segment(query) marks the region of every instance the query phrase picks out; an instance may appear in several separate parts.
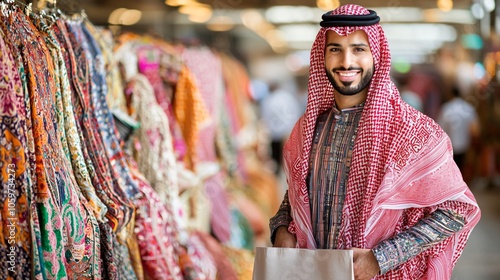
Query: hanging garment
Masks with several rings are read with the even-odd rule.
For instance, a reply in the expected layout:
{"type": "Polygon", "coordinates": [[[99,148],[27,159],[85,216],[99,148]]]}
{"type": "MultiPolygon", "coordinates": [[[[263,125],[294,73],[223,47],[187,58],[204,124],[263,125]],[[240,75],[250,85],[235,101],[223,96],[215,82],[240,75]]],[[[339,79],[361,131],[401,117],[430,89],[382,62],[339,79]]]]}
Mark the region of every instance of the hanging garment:
{"type": "MultiPolygon", "coordinates": [[[[205,193],[209,199],[211,208],[211,224],[212,232],[219,241],[223,243],[229,241],[230,237],[230,222],[231,220],[228,194],[225,188],[225,178],[219,166],[218,157],[214,148],[216,146],[215,141],[221,108],[224,108],[223,97],[223,85],[220,61],[210,50],[206,49],[187,48],[183,50],[182,56],[187,66],[192,72],[199,87],[202,99],[209,113],[210,119],[201,129],[198,137],[204,140],[197,143],[197,155],[198,165],[195,172],[202,173],[208,163],[216,166],[215,170],[210,174],[204,175],[205,193]],[[207,73],[214,73],[214,79],[208,79],[207,73]]],[[[222,149],[221,154],[226,153],[222,149]]],[[[178,110],[182,110],[181,106],[178,110]]]]}
{"type": "Polygon", "coordinates": [[[172,136],[169,129],[170,123],[168,117],[156,101],[154,93],[150,83],[144,75],[137,75],[132,82],[134,87],[131,106],[136,115],[131,116],[142,125],[137,132],[138,144],[136,147],[137,162],[140,170],[151,184],[154,189],[158,192],[163,202],[169,205],[173,205],[178,196],[177,166],[174,150],[172,136]]]}
{"type": "Polygon", "coordinates": [[[197,145],[201,128],[210,121],[209,113],[205,107],[194,76],[185,65],[180,70],[177,83],[175,87],[175,91],[172,102],[173,106],[171,106],[175,116],[175,120],[179,125],[186,144],[186,154],[184,162],[189,170],[194,170],[198,160],[196,154],[197,145]]]}
{"type": "Polygon", "coordinates": [[[107,207],[99,198],[96,193],[89,175],[88,169],[84,160],[82,149],[82,144],[79,137],[72,105],[71,102],[71,91],[68,73],[60,44],[57,40],[54,33],[44,22],[35,19],[31,19],[38,27],[46,43],[48,49],[52,58],[54,70],[54,80],[57,91],[54,93],[55,97],[55,111],[61,133],[60,137],[66,157],[72,164],[76,180],[82,192],[89,202],[98,221],[102,222],[107,211],[107,207]]]}
{"type": "Polygon", "coordinates": [[[169,128],[175,151],[176,161],[183,162],[187,152],[188,147],[182,134],[182,131],[175,117],[172,103],[174,92],[173,90],[174,84],[166,83],[161,75],[162,69],[161,59],[165,55],[161,49],[154,45],[145,45],[137,48],[138,63],[139,71],[142,74],[147,77],[148,80],[153,88],[155,97],[157,102],[167,116],[169,123],[169,128]]]}
{"type": "Polygon", "coordinates": [[[116,171],[122,181],[120,184],[129,199],[139,194],[136,184],[131,178],[119,138],[119,134],[116,128],[115,122],[107,104],[106,99],[108,93],[108,89],[106,81],[106,71],[103,56],[100,48],[97,42],[89,31],[87,26],[92,26],[90,22],[86,21],[86,23],[80,25],[84,35],[88,45],[91,56],[87,56],[93,64],[88,63],[95,69],[91,72],[91,78],[92,82],[91,89],[92,102],[96,115],[102,139],[112,166],[116,171]]]}
{"type": "Polygon", "coordinates": [[[106,98],[106,102],[110,109],[119,109],[125,112],[126,108],[126,101],[123,92],[124,91],[120,71],[113,55],[114,41],[114,37],[110,30],[98,27],[94,25],[87,19],[84,23],[87,30],[97,43],[101,51],[104,64],[105,74],[108,91],[106,98]]]}
{"type": "Polygon", "coordinates": [[[66,22],[60,19],[52,27],[60,43],[67,52],[63,52],[68,73],[71,82],[72,96],[71,100],[81,143],[83,155],[87,164],[92,182],[97,194],[107,207],[106,218],[113,231],[122,227],[124,216],[121,206],[122,201],[121,192],[114,191],[116,186],[110,171],[109,164],[98,154],[103,154],[102,149],[102,143],[96,135],[96,131],[93,128],[93,114],[90,106],[89,95],[89,88],[88,67],[84,51],[72,33],[68,32],[66,22]]]}
{"type": "MultiPolygon", "coordinates": [[[[152,233],[140,237],[141,252],[146,254],[147,259],[158,260],[159,262],[149,262],[146,271],[161,278],[159,271],[168,271],[168,269],[160,269],[156,268],[157,272],[148,269],[157,266],[164,267],[164,260],[166,256],[158,256],[159,251],[152,244],[158,243],[162,247],[174,246],[174,252],[179,258],[179,266],[182,271],[182,275],[187,279],[198,278],[192,274],[204,275],[208,276],[212,274],[210,269],[211,257],[195,246],[189,244],[190,236],[185,227],[186,214],[175,204],[179,202],[177,183],[171,179],[176,179],[180,170],[175,158],[169,126],[169,120],[162,108],[159,106],[149,80],[141,74],[137,74],[136,68],[137,57],[134,51],[133,43],[122,44],[115,54],[125,70],[124,75],[127,79],[127,92],[130,96],[129,112],[134,113],[130,116],[142,124],[136,134],[136,139],[132,145],[137,162],[138,167],[146,177],[157,190],[163,206],[158,205],[156,208],[164,207],[171,215],[162,214],[164,226],[175,228],[170,245],[161,243],[169,240],[162,238],[157,240],[159,232],[166,231],[159,225],[152,233]],[[181,239],[183,247],[179,246],[181,239]]],[[[145,219],[137,219],[138,227],[143,227],[142,232],[151,227],[145,219]]],[[[145,208],[144,202],[139,201],[140,209],[145,208]]],[[[143,192],[151,193],[149,189],[143,192]]],[[[195,177],[191,179],[198,181],[195,177]]]]}
{"type": "Polygon", "coordinates": [[[40,227],[41,252],[39,261],[42,272],[44,278],[53,279],[64,277],[83,279],[99,279],[101,267],[98,258],[100,249],[99,230],[96,220],[88,203],[80,191],[71,168],[71,164],[65,156],[59,136],[61,128],[57,128],[57,119],[53,105],[55,102],[53,93],[57,91],[54,81],[54,68],[49,53],[41,35],[22,12],[13,8],[12,12],[2,21],[5,28],[4,33],[17,49],[22,56],[26,67],[29,103],[25,104],[30,108],[35,152],[36,199],[40,227]]]}
{"type": "Polygon", "coordinates": [[[118,240],[119,237],[132,238],[125,234],[127,228],[132,226],[130,223],[134,214],[134,207],[130,199],[135,196],[139,195],[136,184],[130,177],[128,168],[125,164],[115,125],[112,116],[106,103],[107,87],[105,80],[105,74],[103,62],[99,47],[80,20],[70,23],[70,28],[82,46],[85,52],[90,71],[90,102],[95,117],[94,128],[100,135],[95,136],[100,137],[103,144],[104,152],[104,157],[109,163],[113,175],[123,196],[121,198],[130,206],[125,213],[125,218],[127,222],[124,227],[116,232],[116,238],[112,239],[112,244],[106,244],[112,246],[112,250],[117,264],[117,278],[122,279],[138,279],[130,261],[130,253],[126,245],[127,240],[118,240]]]}
{"type": "MultiPolygon", "coordinates": [[[[13,55],[18,68],[19,76],[22,87],[22,93],[24,100],[24,109],[26,113],[24,119],[26,128],[25,132],[26,136],[26,143],[25,150],[27,167],[25,171],[27,175],[28,185],[26,189],[28,196],[28,201],[31,201],[29,209],[29,222],[31,231],[32,251],[31,249],[32,275],[35,277],[42,277],[43,273],[43,267],[42,269],[43,260],[40,254],[41,250],[41,233],[40,222],[38,217],[38,213],[35,194],[36,184],[36,175],[34,171],[36,166],[35,145],[33,134],[33,125],[31,117],[31,110],[28,89],[28,82],[22,56],[20,55],[13,55]]],[[[18,54],[19,52],[16,45],[5,35],[5,43],[9,50],[13,54],[18,54]]],[[[7,25],[6,14],[1,14],[4,16],[0,22],[1,34],[3,35],[8,29],[7,25]]],[[[19,108],[21,113],[23,109],[19,108]]]]}
{"type": "Polygon", "coordinates": [[[0,279],[28,279],[32,274],[39,275],[40,271],[38,266],[32,272],[32,263],[37,264],[38,252],[38,246],[32,246],[36,234],[32,234],[31,226],[37,225],[36,214],[33,218],[29,213],[32,209],[30,205],[36,205],[32,190],[33,186],[29,157],[26,119],[30,117],[26,111],[24,90],[20,74],[25,70],[19,68],[22,64],[15,60],[9,47],[0,35],[0,163],[0,175],[2,187],[2,192],[0,196],[0,203],[1,207],[0,218],[0,279]],[[36,252],[35,261],[31,260],[31,252],[36,252]]]}
{"type": "MultiPolygon", "coordinates": [[[[109,223],[100,223],[101,233],[102,253],[101,258],[103,262],[103,277],[110,279],[123,278],[119,275],[126,275],[130,277],[135,277],[135,273],[131,273],[129,252],[124,247],[123,242],[119,242],[117,233],[113,231],[113,227],[118,231],[117,227],[119,219],[124,219],[116,215],[124,206],[122,202],[124,195],[117,193],[113,189],[105,187],[114,185],[111,176],[107,175],[111,173],[107,158],[99,155],[105,155],[105,152],[98,152],[103,150],[100,138],[96,137],[97,133],[91,119],[93,111],[87,109],[90,107],[88,94],[78,94],[88,92],[88,76],[85,74],[88,66],[84,55],[83,50],[72,35],[66,31],[65,21],[57,21],[56,33],[59,37],[61,42],[65,42],[65,49],[74,50],[66,53],[66,63],[71,71],[73,95],[73,108],[78,121],[79,135],[81,142],[85,144],[82,148],[84,156],[89,167],[94,186],[98,192],[100,199],[104,201],[108,207],[108,211],[106,214],[109,223]],[[81,58],[80,63],[76,63],[75,56],[76,54],[76,59],[81,58]],[[88,149],[86,145],[90,145],[88,149]]],[[[124,225],[125,231],[128,226],[134,226],[129,223],[124,225]]],[[[123,233],[122,229],[118,234],[123,233]]]]}
{"type": "Polygon", "coordinates": [[[147,279],[182,279],[181,270],[179,263],[179,257],[177,253],[178,242],[176,238],[177,230],[176,226],[172,222],[173,211],[164,203],[158,193],[154,191],[142,174],[138,170],[135,162],[130,159],[130,169],[138,184],[140,191],[144,194],[141,198],[134,201],[137,208],[136,212],[135,231],[141,253],[142,264],[144,268],[144,273],[147,279]]]}

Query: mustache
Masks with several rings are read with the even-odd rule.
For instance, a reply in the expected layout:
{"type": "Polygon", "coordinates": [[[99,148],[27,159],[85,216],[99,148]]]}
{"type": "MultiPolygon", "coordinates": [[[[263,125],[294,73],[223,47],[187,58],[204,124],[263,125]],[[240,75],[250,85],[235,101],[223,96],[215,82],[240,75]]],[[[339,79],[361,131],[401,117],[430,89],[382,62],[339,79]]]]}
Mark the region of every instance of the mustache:
{"type": "Polygon", "coordinates": [[[339,67],[331,69],[331,71],[363,71],[363,69],[359,67],[351,67],[347,68],[343,67],[339,67]]]}

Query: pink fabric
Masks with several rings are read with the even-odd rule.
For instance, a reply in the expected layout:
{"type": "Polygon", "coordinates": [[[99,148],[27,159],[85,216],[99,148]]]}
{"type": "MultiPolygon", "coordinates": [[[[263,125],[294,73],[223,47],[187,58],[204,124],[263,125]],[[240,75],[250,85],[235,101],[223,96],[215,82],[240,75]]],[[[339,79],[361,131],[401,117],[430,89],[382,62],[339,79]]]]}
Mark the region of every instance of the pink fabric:
{"type": "MultiPolygon", "coordinates": [[[[197,155],[200,161],[213,162],[218,162],[215,148],[215,142],[217,126],[219,122],[220,109],[222,96],[222,82],[223,78],[221,60],[209,48],[184,48],[182,55],[185,62],[195,77],[205,104],[209,111],[212,122],[205,124],[204,128],[200,131],[199,138],[204,140],[198,142],[198,151],[197,155]]],[[[211,203],[211,223],[212,231],[219,241],[224,243],[229,241],[230,237],[230,226],[231,222],[229,202],[229,195],[225,189],[224,176],[222,172],[219,172],[205,180],[205,192],[211,203]]]]}
{"type": "MultiPolygon", "coordinates": [[[[437,245],[406,263],[399,269],[377,278],[384,279],[450,279],[452,269],[463,249],[470,232],[480,219],[480,211],[474,198],[453,161],[451,143],[448,137],[434,121],[402,102],[398,90],[390,79],[390,54],[387,40],[380,24],[369,26],[335,27],[321,28],[312,47],[310,61],[310,70],[307,108],[305,113],[295,126],[284,148],[285,170],[287,177],[293,221],[289,229],[297,234],[298,247],[316,248],[312,230],[306,177],[314,129],[318,115],[332,107],[334,103],[333,94],[334,90],[325,73],[324,62],[325,35],[327,30],[333,30],[343,36],[360,29],[367,33],[374,60],[375,70],[359,126],[348,183],[342,223],[339,234],[339,249],[355,247],[362,248],[371,248],[379,242],[414,225],[422,217],[438,208],[452,209],[465,216],[467,224],[457,235],[437,245]]],[[[350,4],[334,9],[333,14],[369,14],[365,8],[350,4]]]]}

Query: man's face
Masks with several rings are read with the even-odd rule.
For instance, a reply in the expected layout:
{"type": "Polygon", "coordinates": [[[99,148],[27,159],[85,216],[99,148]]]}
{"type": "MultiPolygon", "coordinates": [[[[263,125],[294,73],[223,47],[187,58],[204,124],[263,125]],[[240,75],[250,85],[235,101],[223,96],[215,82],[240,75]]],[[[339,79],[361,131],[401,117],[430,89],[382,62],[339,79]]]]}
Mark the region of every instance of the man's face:
{"type": "Polygon", "coordinates": [[[366,93],[374,72],[374,68],[373,57],[369,46],[367,34],[361,30],[356,31],[347,36],[340,36],[334,31],[330,30],[326,32],[325,57],[325,65],[326,73],[335,90],[344,95],[354,95],[362,92],[366,93]]]}

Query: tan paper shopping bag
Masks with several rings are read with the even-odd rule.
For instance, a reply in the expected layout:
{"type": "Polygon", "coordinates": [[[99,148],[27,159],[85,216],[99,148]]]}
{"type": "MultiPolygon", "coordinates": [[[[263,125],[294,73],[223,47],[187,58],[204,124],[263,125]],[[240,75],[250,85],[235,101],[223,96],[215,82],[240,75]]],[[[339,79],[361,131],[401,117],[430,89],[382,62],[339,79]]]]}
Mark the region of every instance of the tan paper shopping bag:
{"type": "Polygon", "coordinates": [[[353,252],[350,250],[327,250],[319,249],[315,250],[290,248],[256,247],[253,275],[253,280],[312,280],[354,280],[353,267],[353,252]]]}

